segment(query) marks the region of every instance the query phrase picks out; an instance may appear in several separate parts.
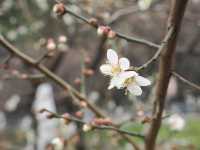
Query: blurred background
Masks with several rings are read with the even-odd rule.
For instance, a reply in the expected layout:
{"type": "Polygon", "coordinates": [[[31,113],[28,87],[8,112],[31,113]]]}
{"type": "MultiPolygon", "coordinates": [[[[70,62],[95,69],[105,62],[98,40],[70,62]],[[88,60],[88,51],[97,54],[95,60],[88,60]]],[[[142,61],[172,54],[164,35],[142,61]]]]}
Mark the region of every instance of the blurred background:
{"type": "MultiPolygon", "coordinates": [[[[98,36],[96,30],[92,28],[83,22],[67,14],[60,18],[55,15],[52,10],[55,0],[0,0],[0,32],[13,44],[28,55],[37,59],[51,50],[50,55],[43,62],[49,69],[78,89],[94,103],[104,110],[117,123],[122,124],[121,128],[125,130],[143,133],[145,134],[149,124],[141,124],[141,117],[150,115],[152,108],[152,101],[156,79],[157,67],[157,61],[152,64],[141,72],[143,76],[148,78],[153,82],[152,86],[144,88],[143,96],[136,97],[129,95],[125,95],[123,91],[115,89],[108,91],[109,80],[99,72],[99,66],[105,62],[106,49],[111,48],[116,50],[119,55],[129,58],[131,62],[134,66],[140,66],[153,56],[157,49],[135,43],[131,43],[119,38],[105,40],[105,38],[98,36]],[[83,70],[89,71],[89,73],[83,74],[83,70]]],[[[71,123],[66,126],[61,120],[49,120],[34,111],[45,107],[55,112],[62,113],[67,112],[74,114],[78,111],[84,112],[84,120],[91,120],[94,114],[85,108],[80,108],[72,103],[69,93],[65,92],[54,83],[48,80],[36,70],[27,65],[13,55],[11,59],[7,50],[0,46],[0,134],[0,150],[37,150],[49,149],[62,150],[55,146],[59,138],[66,144],[64,149],[75,150],[122,149],[127,150],[132,149],[130,144],[123,140],[113,133],[105,131],[82,132],[80,126],[75,123],[71,123]]],[[[67,7],[74,12],[82,15],[89,19],[91,17],[95,18],[102,24],[108,24],[113,30],[127,35],[145,39],[155,43],[160,44],[165,34],[170,2],[161,0],[63,0],[67,7]]],[[[180,120],[180,127],[170,126],[170,117],[163,120],[163,125],[159,134],[158,143],[161,149],[195,150],[200,149],[199,141],[200,137],[199,117],[200,105],[199,91],[188,86],[172,76],[168,90],[165,114],[175,116],[175,120],[180,120]]],[[[189,80],[200,86],[200,44],[199,40],[200,34],[200,0],[190,0],[183,21],[176,51],[176,64],[173,69],[189,80]]],[[[140,139],[132,138],[142,146],[143,142],[140,139]]]]}

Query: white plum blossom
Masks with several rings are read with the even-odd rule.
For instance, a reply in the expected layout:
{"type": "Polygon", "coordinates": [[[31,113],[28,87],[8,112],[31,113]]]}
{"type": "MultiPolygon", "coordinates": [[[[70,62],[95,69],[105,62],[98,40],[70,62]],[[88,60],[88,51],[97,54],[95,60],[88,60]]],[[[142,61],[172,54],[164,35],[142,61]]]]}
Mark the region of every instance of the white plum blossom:
{"type": "Polygon", "coordinates": [[[107,50],[107,55],[108,63],[106,64],[104,64],[100,66],[100,70],[103,74],[111,76],[115,76],[119,74],[121,72],[129,69],[130,67],[130,63],[128,59],[124,57],[123,57],[119,59],[117,54],[114,50],[110,49],[107,50]]]}
{"type": "Polygon", "coordinates": [[[111,89],[115,87],[118,89],[122,89],[125,88],[132,94],[138,96],[142,94],[142,88],[141,90],[140,86],[147,86],[151,84],[151,82],[147,79],[141,76],[136,72],[134,71],[130,71],[130,62],[127,58],[123,57],[119,59],[117,54],[114,50],[110,49],[107,50],[107,55],[108,63],[100,66],[100,71],[104,74],[112,77],[108,89],[111,89]]]}
{"type": "Polygon", "coordinates": [[[109,88],[110,89],[114,87],[115,86],[119,89],[126,88],[126,90],[130,92],[132,94],[138,96],[142,94],[142,91],[141,86],[147,86],[151,84],[151,82],[147,79],[141,76],[139,76],[139,74],[134,71],[128,71],[126,72],[120,73],[117,78],[116,80],[116,77],[113,77],[111,80],[111,82],[109,88]]]}
{"type": "Polygon", "coordinates": [[[171,130],[175,131],[179,131],[183,130],[183,129],[185,126],[185,121],[183,117],[182,118],[179,114],[175,114],[171,116],[170,117],[167,122],[171,130]]]}

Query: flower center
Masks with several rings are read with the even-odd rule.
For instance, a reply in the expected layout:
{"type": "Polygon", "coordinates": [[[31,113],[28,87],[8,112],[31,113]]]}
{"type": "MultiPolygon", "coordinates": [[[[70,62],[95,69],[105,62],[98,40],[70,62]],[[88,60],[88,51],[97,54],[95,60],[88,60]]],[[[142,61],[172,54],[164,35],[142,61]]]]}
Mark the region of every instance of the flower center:
{"type": "Polygon", "coordinates": [[[117,74],[121,72],[121,70],[119,66],[112,66],[112,72],[113,74],[117,74]]]}
{"type": "Polygon", "coordinates": [[[127,79],[124,81],[124,86],[126,87],[130,84],[134,83],[135,82],[135,78],[132,77],[127,79]]]}

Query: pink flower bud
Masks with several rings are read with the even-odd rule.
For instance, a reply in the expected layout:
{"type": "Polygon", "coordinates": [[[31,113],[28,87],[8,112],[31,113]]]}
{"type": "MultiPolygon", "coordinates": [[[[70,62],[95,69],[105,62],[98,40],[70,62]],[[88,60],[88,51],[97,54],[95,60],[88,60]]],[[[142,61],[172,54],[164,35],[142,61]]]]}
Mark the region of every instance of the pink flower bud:
{"type": "Polygon", "coordinates": [[[65,8],[64,4],[62,3],[57,3],[59,4],[55,4],[53,8],[53,12],[60,16],[64,15],[66,11],[65,8]]]}

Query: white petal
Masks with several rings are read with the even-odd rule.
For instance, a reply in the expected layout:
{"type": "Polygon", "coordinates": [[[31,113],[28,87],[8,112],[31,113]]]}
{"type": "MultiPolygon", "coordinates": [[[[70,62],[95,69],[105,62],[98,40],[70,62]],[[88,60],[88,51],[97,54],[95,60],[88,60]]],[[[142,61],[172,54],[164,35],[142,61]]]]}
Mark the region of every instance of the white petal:
{"type": "Polygon", "coordinates": [[[114,89],[114,85],[110,83],[110,86],[109,84],[108,88],[110,91],[113,87],[114,89]]]}
{"type": "Polygon", "coordinates": [[[138,96],[142,94],[142,89],[140,88],[141,87],[135,84],[130,84],[127,88],[130,93],[134,95],[138,96]]]}
{"type": "Polygon", "coordinates": [[[123,87],[124,80],[118,76],[115,76],[111,79],[109,89],[115,87],[118,89],[124,88],[123,87]]]}
{"type": "Polygon", "coordinates": [[[104,64],[100,66],[100,70],[103,74],[112,76],[112,66],[108,64],[104,64]]]}
{"type": "Polygon", "coordinates": [[[120,58],[119,61],[120,68],[123,70],[128,70],[130,66],[130,63],[128,59],[124,57],[122,58],[120,58]]]}
{"type": "Polygon", "coordinates": [[[118,63],[118,57],[117,53],[113,50],[112,49],[108,49],[107,52],[107,58],[110,64],[115,65],[119,64],[118,63]]]}
{"type": "Polygon", "coordinates": [[[134,71],[127,71],[119,73],[118,77],[119,76],[121,78],[125,79],[139,75],[134,71]]]}
{"type": "Polygon", "coordinates": [[[143,86],[147,86],[151,84],[151,83],[148,79],[141,76],[136,76],[135,78],[138,85],[143,86]]]}

